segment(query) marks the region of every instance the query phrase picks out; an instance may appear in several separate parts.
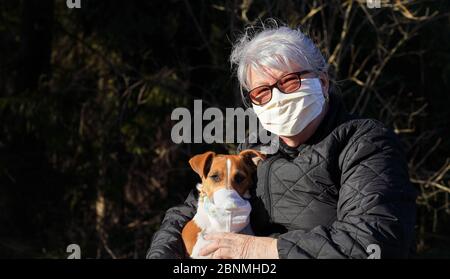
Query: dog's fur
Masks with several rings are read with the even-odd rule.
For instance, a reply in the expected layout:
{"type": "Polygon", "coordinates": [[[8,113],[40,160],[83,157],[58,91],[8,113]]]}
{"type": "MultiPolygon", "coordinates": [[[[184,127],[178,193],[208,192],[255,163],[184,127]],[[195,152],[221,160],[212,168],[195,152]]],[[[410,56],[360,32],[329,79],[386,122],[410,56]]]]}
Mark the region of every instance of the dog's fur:
{"type": "MultiPolygon", "coordinates": [[[[201,187],[198,187],[199,193],[199,206],[201,206],[200,202],[205,195],[211,199],[215,191],[227,187],[231,187],[239,193],[243,198],[250,198],[249,190],[253,182],[252,177],[258,163],[266,157],[259,152],[254,150],[245,150],[236,155],[217,155],[213,152],[208,152],[194,156],[189,162],[192,168],[200,177],[202,181],[201,187]],[[232,164],[227,168],[227,160],[232,164]]],[[[205,229],[193,219],[186,224],[182,231],[182,237],[187,254],[191,255],[200,233],[205,229]]]]}

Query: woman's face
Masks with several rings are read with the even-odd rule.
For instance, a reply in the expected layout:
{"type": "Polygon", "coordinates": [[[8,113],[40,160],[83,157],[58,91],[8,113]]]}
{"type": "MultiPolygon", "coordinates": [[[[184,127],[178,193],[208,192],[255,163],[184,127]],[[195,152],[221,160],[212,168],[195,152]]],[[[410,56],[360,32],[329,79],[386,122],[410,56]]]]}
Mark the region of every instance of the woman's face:
{"type": "MultiPolygon", "coordinates": [[[[252,69],[250,69],[248,76],[248,82],[251,89],[264,85],[271,85],[276,83],[279,79],[287,74],[294,72],[298,72],[308,70],[301,67],[292,67],[292,70],[287,72],[269,68],[265,68],[263,72],[252,69]]],[[[323,106],[320,114],[315,118],[298,134],[291,136],[283,136],[275,131],[285,143],[290,146],[295,147],[304,142],[314,133],[328,110],[328,102],[325,102],[323,106]]],[[[307,73],[309,74],[303,74],[302,78],[319,78],[322,90],[322,94],[324,94],[325,99],[328,99],[329,80],[326,74],[307,73]]],[[[260,107],[264,108],[265,104],[260,107]]]]}

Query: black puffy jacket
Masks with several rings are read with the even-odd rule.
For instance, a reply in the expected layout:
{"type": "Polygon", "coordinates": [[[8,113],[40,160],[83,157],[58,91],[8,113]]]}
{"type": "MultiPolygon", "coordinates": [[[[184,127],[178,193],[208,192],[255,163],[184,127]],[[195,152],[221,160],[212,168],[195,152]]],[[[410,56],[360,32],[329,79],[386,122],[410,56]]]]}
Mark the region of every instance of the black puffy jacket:
{"type": "MultiPolygon", "coordinates": [[[[417,193],[410,183],[405,158],[396,135],[376,120],[355,118],[346,112],[339,97],[332,94],[330,100],[330,108],[314,135],[305,143],[296,148],[291,148],[280,142],[279,151],[258,165],[257,176],[257,183],[252,200],[251,226],[257,235],[268,235],[278,238],[278,250],[280,258],[367,258],[373,251],[370,245],[377,244],[382,258],[400,258],[407,257],[414,247],[414,232],[416,209],[415,200],[417,193]]],[[[168,210],[160,228],[154,235],[151,246],[147,254],[147,258],[184,258],[184,252],[180,233],[185,223],[195,215],[197,198],[197,191],[192,191],[184,204],[172,208],[168,210]]],[[[259,149],[261,145],[251,145],[243,144],[240,149],[250,148],[259,149]]]]}

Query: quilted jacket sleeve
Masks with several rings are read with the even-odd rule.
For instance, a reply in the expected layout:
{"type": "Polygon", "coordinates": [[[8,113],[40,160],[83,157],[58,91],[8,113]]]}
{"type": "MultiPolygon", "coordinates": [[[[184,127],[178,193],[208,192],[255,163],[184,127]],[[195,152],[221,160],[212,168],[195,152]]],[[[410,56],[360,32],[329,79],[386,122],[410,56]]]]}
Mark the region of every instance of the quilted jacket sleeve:
{"type": "Polygon", "coordinates": [[[160,228],[153,236],[151,246],[147,253],[146,259],[178,259],[186,257],[181,236],[182,229],[186,223],[194,217],[197,205],[197,191],[192,190],[183,204],[171,208],[167,211],[160,228]]]}
{"type": "Polygon", "coordinates": [[[374,244],[379,248],[381,258],[398,258],[407,257],[414,240],[414,230],[416,209],[415,205],[416,191],[410,183],[406,164],[401,147],[394,133],[383,127],[380,123],[373,121],[366,124],[358,137],[350,141],[341,154],[339,160],[341,175],[341,185],[337,207],[337,220],[328,227],[319,226],[309,231],[293,231],[280,235],[278,242],[278,249],[280,258],[367,258],[376,251],[369,245],[374,244]]]}

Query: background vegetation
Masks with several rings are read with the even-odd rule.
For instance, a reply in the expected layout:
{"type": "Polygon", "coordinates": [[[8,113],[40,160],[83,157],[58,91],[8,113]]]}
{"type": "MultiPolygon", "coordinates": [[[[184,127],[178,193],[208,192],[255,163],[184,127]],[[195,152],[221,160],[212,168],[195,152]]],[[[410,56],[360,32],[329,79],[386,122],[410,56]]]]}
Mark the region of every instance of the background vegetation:
{"type": "MultiPolygon", "coordinates": [[[[273,16],[293,26],[301,26],[321,48],[332,66],[332,74],[350,111],[381,120],[397,132],[408,155],[411,180],[420,191],[417,230],[417,257],[450,257],[450,172],[449,110],[450,68],[450,1],[381,1],[381,8],[369,9],[365,1],[285,0],[279,1],[235,0],[231,1],[183,0],[156,1],[82,0],[82,9],[68,10],[64,1],[48,0],[0,0],[0,257],[66,258],[66,245],[74,242],[82,246],[82,258],[143,258],[166,209],[182,201],[197,179],[186,163],[191,156],[212,147],[200,144],[173,144],[170,139],[170,111],[181,106],[192,108],[194,99],[202,99],[205,105],[223,108],[241,106],[236,80],[232,75],[228,61],[232,43],[245,26],[273,16]]],[[[213,147],[218,151],[233,150],[233,145],[213,147]]]]}

